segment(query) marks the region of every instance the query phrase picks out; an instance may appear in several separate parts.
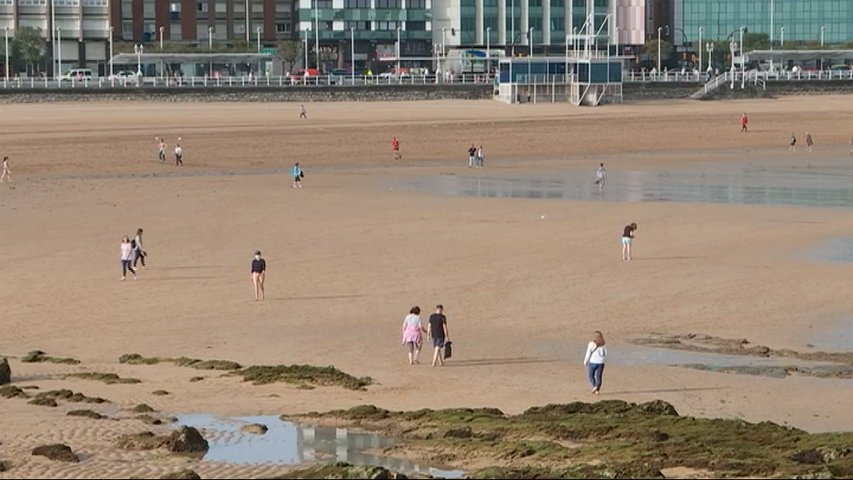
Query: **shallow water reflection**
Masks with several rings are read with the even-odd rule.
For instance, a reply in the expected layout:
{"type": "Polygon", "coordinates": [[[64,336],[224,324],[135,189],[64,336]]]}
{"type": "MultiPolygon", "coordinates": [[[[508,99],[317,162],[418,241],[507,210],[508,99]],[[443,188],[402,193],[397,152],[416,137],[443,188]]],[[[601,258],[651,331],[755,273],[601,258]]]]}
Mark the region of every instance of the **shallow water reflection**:
{"type": "Polygon", "coordinates": [[[788,162],[764,166],[755,164],[702,164],[675,171],[609,171],[605,188],[602,192],[592,182],[592,175],[587,172],[555,172],[548,174],[503,177],[491,175],[443,175],[413,178],[405,182],[404,188],[451,196],[490,197],[537,199],[598,200],[640,202],[670,201],[762,205],[784,205],[831,208],[853,208],[853,169],[831,163],[824,166],[802,166],[788,162]]]}
{"type": "Polygon", "coordinates": [[[355,465],[373,465],[404,473],[417,473],[443,478],[461,478],[465,473],[460,470],[446,470],[422,466],[407,460],[377,455],[365,452],[389,447],[395,444],[394,440],[370,433],[356,432],[341,428],[304,426],[284,421],[275,416],[222,417],[206,414],[187,414],[178,416],[179,423],[201,430],[211,446],[203,460],[241,464],[261,464],[265,463],[295,465],[317,461],[324,462],[345,462],[355,465]],[[252,423],[264,424],[269,430],[263,435],[244,433],[239,428],[252,423]]]}

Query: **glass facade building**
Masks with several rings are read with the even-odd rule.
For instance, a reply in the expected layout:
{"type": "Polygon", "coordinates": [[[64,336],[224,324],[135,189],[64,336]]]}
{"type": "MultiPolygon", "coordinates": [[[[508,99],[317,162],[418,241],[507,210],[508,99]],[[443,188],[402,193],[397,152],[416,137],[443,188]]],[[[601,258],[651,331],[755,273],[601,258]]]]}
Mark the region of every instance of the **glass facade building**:
{"type": "Polygon", "coordinates": [[[822,26],[825,44],[833,44],[853,42],[853,0],[674,0],[674,21],[676,28],[680,28],[673,37],[673,41],[676,45],[691,42],[698,38],[699,28],[703,26],[703,40],[725,40],[732,33],[745,26],[749,33],[767,33],[773,41],[775,45],[779,45],[784,26],[784,42],[820,42],[822,26]]]}

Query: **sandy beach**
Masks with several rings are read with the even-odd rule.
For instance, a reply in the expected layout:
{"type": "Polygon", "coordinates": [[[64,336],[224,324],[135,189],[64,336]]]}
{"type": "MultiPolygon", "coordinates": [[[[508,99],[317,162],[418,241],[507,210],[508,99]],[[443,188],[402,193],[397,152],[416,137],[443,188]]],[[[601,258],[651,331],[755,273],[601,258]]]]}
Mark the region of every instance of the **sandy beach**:
{"type": "Polygon", "coordinates": [[[851,236],[853,215],[850,209],[670,202],[576,201],[448,196],[405,188],[410,179],[478,175],[502,178],[558,175],[592,177],[599,162],[608,165],[608,188],[619,188],[621,172],[698,171],[705,164],[773,163],[774,159],[853,166],[847,143],[853,134],[853,97],[821,96],[718,102],[672,101],[592,108],[551,105],[508,106],[496,102],[330,103],[306,105],[309,119],[299,121],[299,104],[206,104],[112,103],[4,105],[0,142],[13,172],[13,183],[0,186],[0,354],[10,357],[14,385],[43,391],[64,388],[111,400],[105,405],[41,407],[17,398],[1,399],[0,458],[9,468],[0,478],[154,477],[189,465],[203,476],[268,477],[286,467],[218,464],[114,448],[116,435],[149,430],[168,433],[171,427],[142,425],[128,409],[144,402],[163,414],[278,415],[373,404],[392,410],[456,407],[496,407],[513,414],[535,405],[606,399],[670,401],[682,415],[778,422],[814,432],[853,430],[851,380],[725,374],[640,362],[607,366],[601,397],[591,396],[581,360],[593,330],[603,331],[612,352],[632,350],[630,339],[645,335],[698,333],[747,340],[776,349],[819,350],[810,339],[832,322],[850,318],[850,264],[806,260],[797,253],[829,238],[851,236]],[[117,362],[127,352],[150,356],[232,360],[244,365],[327,364],[376,381],[364,392],[326,386],[307,391],[285,383],[255,386],[236,377],[164,364],[131,366],[117,362]],[[413,304],[428,314],[436,303],[444,303],[455,351],[447,366],[431,369],[427,352],[411,367],[400,344],[400,322],[413,304]],[[135,280],[120,281],[119,242],[142,226],[148,265],[135,280]],[[79,464],[64,464],[29,455],[35,445],[66,442],[82,457],[79,464]],[[248,265],[257,249],[268,261],[266,301],[254,303],[248,265]],[[627,222],[639,223],[633,261],[620,261],[619,235],[627,222]],[[66,373],[112,372],[142,383],[113,385],[66,377],[66,373]],[[22,363],[19,357],[36,349],[81,361],[76,365],[22,363]],[[802,141],[807,130],[815,138],[816,152],[787,152],[787,138],[793,130],[802,141]],[[469,171],[465,151],[471,143],[485,146],[486,169],[469,171]],[[95,420],[64,415],[76,408],[91,408],[117,420],[95,420]],[[292,189],[289,168],[297,160],[305,170],[304,189],[292,189]],[[170,147],[165,165],[158,162],[155,136],[164,136],[170,147]],[[175,167],[171,149],[181,136],[185,167],[175,167]],[[401,140],[402,161],[395,163],[389,144],[394,135],[401,140]],[[750,114],[749,134],[739,134],[741,113],[750,114]]]}

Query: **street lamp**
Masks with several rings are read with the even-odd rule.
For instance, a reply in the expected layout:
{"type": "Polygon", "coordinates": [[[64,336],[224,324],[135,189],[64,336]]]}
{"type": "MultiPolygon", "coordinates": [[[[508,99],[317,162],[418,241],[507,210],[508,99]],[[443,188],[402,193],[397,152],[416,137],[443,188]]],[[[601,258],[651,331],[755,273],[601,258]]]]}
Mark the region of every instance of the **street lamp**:
{"type": "Polygon", "coordinates": [[[821,48],[824,48],[825,28],[825,26],[821,26],[820,31],[820,42],[821,48]]]}
{"type": "Polygon", "coordinates": [[[141,43],[139,44],[135,44],[134,47],[134,52],[136,53],[137,57],[137,77],[141,77],[142,75],[141,64],[141,56],[143,52],[144,47],[141,43]]]}
{"type": "Polygon", "coordinates": [[[740,58],[742,73],[742,78],[741,89],[743,89],[745,85],[745,75],[746,77],[745,65],[743,49],[744,47],[743,38],[745,27],[741,26],[740,29],[740,58]]]}
{"type": "Polygon", "coordinates": [[[350,27],[351,37],[351,81],[354,86],[355,68],[355,46],[354,27],[350,27]]]}
{"type": "Polygon", "coordinates": [[[62,69],[61,65],[62,61],[61,42],[61,28],[57,26],[56,30],[57,36],[57,56],[58,74],[57,78],[61,78],[62,73],[62,69]]]}
{"type": "Polygon", "coordinates": [[[699,48],[698,47],[699,53],[699,69],[697,69],[701,72],[703,63],[702,58],[703,49],[702,36],[704,29],[703,27],[699,27],[698,32],[699,38],[698,42],[699,48]]]}
{"type": "Polygon", "coordinates": [[[250,5],[249,0],[246,0],[245,5],[245,22],[246,20],[245,29],[246,43],[249,44],[250,40],[250,5]]]}
{"type": "MultiPolygon", "coordinates": [[[[614,51],[614,55],[617,56],[619,55],[619,37],[620,27],[616,26],[614,29],[615,34],[614,38],[615,46],[614,51]]],[[[608,47],[608,51],[609,53],[609,49],[608,47]]]]}
{"type": "Polygon", "coordinates": [[[164,45],[164,33],[165,27],[160,25],[159,30],[159,35],[160,49],[162,52],[164,45]]]}
{"type": "Polygon", "coordinates": [[[738,47],[738,43],[732,38],[729,45],[730,46],[731,60],[731,89],[734,89],[735,73],[736,72],[735,67],[735,53],[738,47]]]}
{"type": "Polygon", "coordinates": [[[109,28],[110,33],[109,42],[109,72],[111,79],[114,75],[113,68],[113,39],[114,27],[111,25],[109,28]]]}
{"type": "Polygon", "coordinates": [[[261,52],[261,34],[262,30],[260,26],[256,28],[257,38],[257,53],[260,54],[261,52]]]}
{"type": "Polygon", "coordinates": [[[444,59],[444,64],[445,70],[447,67],[445,48],[446,31],[448,27],[442,27],[441,49],[441,53],[439,59],[439,70],[444,71],[441,67],[441,60],[444,59]]]}
{"type": "MultiPolygon", "coordinates": [[[[708,72],[712,71],[711,70],[712,66],[711,67],[712,59],[712,54],[714,50],[715,46],[713,42],[707,42],[706,45],[706,49],[708,53],[708,72]]],[[[710,77],[710,73],[709,72],[709,77],[710,77]]],[[[701,69],[701,64],[700,67],[701,69]]]]}
{"type": "MultiPolygon", "coordinates": [[[[784,52],[784,38],[785,26],[781,26],[780,29],[780,47],[784,52]]],[[[780,60],[781,68],[784,72],[785,67],[784,64],[784,60],[782,57],[783,53],[780,53],[780,60]]]]}
{"type": "Polygon", "coordinates": [[[9,28],[7,25],[5,28],[5,51],[4,49],[5,55],[5,77],[8,81],[9,75],[9,28]]]}
{"type": "Polygon", "coordinates": [[[487,65],[486,69],[487,71],[487,75],[491,73],[490,64],[490,34],[491,26],[486,27],[486,45],[487,65]]]}
{"type": "Polygon", "coordinates": [[[305,62],[304,69],[307,74],[308,64],[308,41],[309,29],[306,28],[304,32],[305,32],[304,41],[304,64],[305,62]]]}
{"type": "Polygon", "coordinates": [[[661,37],[662,27],[659,26],[657,30],[657,70],[658,74],[660,73],[661,69],[661,37]]]}
{"type": "Polygon", "coordinates": [[[532,69],[533,47],[533,34],[534,28],[530,26],[528,33],[529,54],[528,57],[528,82],[530,82],[530,78],[532,75],[532,69]]]}
{"type": "Polygon", "coordinates": [[[320,62],[319,39],[319,13],[318,8],[319,0],[313,0],[314,11],[315,27],[315,65],[316,69],[320,70],[320,62]]]}
{"type": "Polygon", "coordinates": [[[401,27],[398,25],[396,29],[397,36],[396,49],[396,73],[399,77],[402,82],[402,77],[400,73],[400,67],[401,45],[400,35],[401,31],[401,27]]]}
{"type": "Polygon", "coordinates": [[[565,64],[564,69],[565,79],[565,83],[568,83],[568,76],[569,70],[568,66],[569,60],[569,47],[570,35],[567,34],[565,38],[565,64]]]}

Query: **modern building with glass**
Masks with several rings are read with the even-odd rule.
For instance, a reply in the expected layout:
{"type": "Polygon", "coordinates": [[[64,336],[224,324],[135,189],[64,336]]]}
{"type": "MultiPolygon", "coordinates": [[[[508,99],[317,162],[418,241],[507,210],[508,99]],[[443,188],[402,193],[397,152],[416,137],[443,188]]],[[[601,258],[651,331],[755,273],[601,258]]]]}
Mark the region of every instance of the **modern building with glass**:
{"type": "Polygon", "coordinates": [[[534,54],[556,53],[565,49],[566,36],[582,30],[587,19],[591,19],[592,29],[604,38],[603,45],[607,44],[609,39],[623,45],[637,45],[643,43],[645,27],[645,0],[433,0],[436,5],[433,9],[434,21],[434,40],[437,44],[458,47],[494,47],[504,49],[510,54],[527,53],[532,41],[534,54]]]}
{"type": "Polygon", "coordinates": [[[725,40],[742,27],[750,33],[766,33],[777,48],[790,43],[841,44],[853,42],[853,0],[673,0],[673,20],[675,27],[672,41],[676,46],[697,41],[701,27],[703,40],[725,40]]]}

